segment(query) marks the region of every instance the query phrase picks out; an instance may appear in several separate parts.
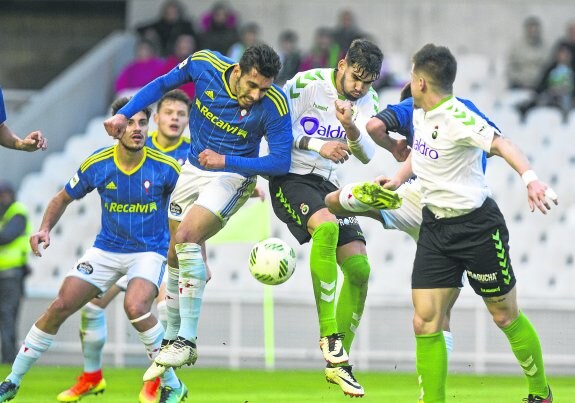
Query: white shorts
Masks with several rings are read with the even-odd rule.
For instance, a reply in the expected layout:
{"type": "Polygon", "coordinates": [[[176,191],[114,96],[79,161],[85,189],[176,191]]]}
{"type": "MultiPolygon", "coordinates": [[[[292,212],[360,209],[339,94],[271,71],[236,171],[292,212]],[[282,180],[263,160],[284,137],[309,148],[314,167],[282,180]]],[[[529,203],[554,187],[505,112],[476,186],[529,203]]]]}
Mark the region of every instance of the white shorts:
{"type": "Polygon", "coordinates": [[[385,229],[396,229],[405,232],[417,242],[419,235],[420,228],[422,220],[421,191],[419,180],[416,178],[409,180],[397,189],[397,193],[403,198],[401,207],[394,210],[381,210],[380,212],[384,222],[385,229]]]}
{"type": "Polygon", "coordinates": [[[258,179],[254,176],[248,178],[235,173],[225,172],[203,171],[186,161],[182,169],[175,188],[171,195],[170,200],[168,218],[181,222],[193,204],[199,205],[209,210],[221,219],[223,226],[230,217],[244,204],[251,195],[258,179]]]}
{"type": "MultiPolygon", "coordinates": [[[[125,292],[127,288],[128,282],[128,276],[124,274],[115,284],[116,286],[121,289],[122,292],[125,292]]],[[[167,275],[168,271],[164,269],[164,272],[161,283],[165,283],[167,280],[167,275]]]]}
{"type": "Polygon", "coordinates": [[[159,289],[166,267],[166,258],[155,252],[125,253],[116,253],[104,251],[98,248],[90,247],[85,253],[76,263],[74,267],[67,275],[79,278],[99,288],[103,294],[123,276],[126,276],[126,284],[132,279],[137,277],[145,279],[156,285],[159,289]]]}

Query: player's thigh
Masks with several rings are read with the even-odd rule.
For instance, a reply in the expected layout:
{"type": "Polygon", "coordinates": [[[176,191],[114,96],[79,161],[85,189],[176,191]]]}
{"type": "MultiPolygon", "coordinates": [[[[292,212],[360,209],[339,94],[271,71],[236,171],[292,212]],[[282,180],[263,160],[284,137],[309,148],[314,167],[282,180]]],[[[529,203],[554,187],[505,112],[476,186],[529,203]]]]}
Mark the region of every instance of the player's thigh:
{"type": "Polygon", "coordinates": [[[483,299],[495,323],[501,328],[507,327],[509,325],[519,316],[519,310],[517,302],[516,287],[513,287],[507,294],[496,297],[484,297],[483,299]]]}
{"type": "Polygon", "coordinates": [[[72,276],[67,276],[59,289],[58,294],[56,298],[49,307],[46,313],[46,316],[58,317],[62,318],[62,313],[67,317],[78,310],[86,304],[93,298],[101,292],[99,288],[92,284],[80,278],[72,276]]]}
{"type": "Polygon", "coordinates": [[[169,218],[169,224],[170,240],[167,259],[168,261],[168,265],[173,268],[178,268],[178,264],[177,255],[175,249],[175,236],[180,223],[180,222],[169,218]]]}
{"type": "Polygon", "coordinates": [[[128,281],[127,276],[124,276],[113,285],[102,295],[100,297],[94,298],[90,302],[103,309],[105,309],[116,296],[120,293],[125,291],[127,287],[128,281]]]}
{"type": "Polygon", "coordinates": [[[100,289],[100,293],[103,294],[123,276],[127,271],[124,259],[126,254],[115,253],[104,251],[98,248],[92,247],[87,250],[81,258],[77,261],[72,270],[67,273],[66,277],[73,277],[78,278],[100,289]]]}

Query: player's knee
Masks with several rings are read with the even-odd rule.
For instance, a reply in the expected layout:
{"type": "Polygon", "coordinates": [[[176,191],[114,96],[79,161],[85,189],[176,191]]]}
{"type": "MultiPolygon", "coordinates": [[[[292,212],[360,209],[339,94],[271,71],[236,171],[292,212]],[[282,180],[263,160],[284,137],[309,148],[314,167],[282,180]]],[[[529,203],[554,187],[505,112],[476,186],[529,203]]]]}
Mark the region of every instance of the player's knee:
{"type": "Polygon", "coordinates": [[[441,330],[441,326],[443,322],[442,318],[438,317],[441,316],[431,310],[427,310],[423,312],[415,312],[413,319],[413,326],[415,334],[430,334],[438,332],[441,330]]]}
{"type": "Polygon", "coordinates": [[[146,315],[150,314],[150,308],[149,304],[148,304],[143,301],[128,301],[130,302],[125,302],[124,307],[126,314],[131,321],[136,320],[146,315]]]}
{"type": "Polygon", "coordinates": [[[369,278],[370,274],[370,267],[368,259],[366,255],[361,254],[357,254],[347,258],[347,259],[342,262],[341,267],[343,273],[345,278],[353,284],[358,286],[362,286],[368,283],[369,278]]]}
{"type": "Polygon", "coordinates": [[[505,311],[500,311],[492,313],[492,317],[495,324],[500,328],[505,328],[515,321],[518,317],[518,313],[514,314],[513,312],[505,311]]]}
{"type": "Polygon", "coordinates": [[[73,304],[67,301],[60,297],[57,297],[52,303],[49,308],[47,312],[51,322],[56,322],[61,323],[67,318],[74,313],[76,309],[73,304]]]}
{"type": "Polygon", "coordinates": [[[339,195],[340,191],[338,189],[337,191],[326,194],[324,201],[326,206],[330,212],[334,213],[334,211],[337,211],[339,207],[339,195]]]}
{"type": "Polygon", "coordinates": [[[312,238],[316,243],[319,242],[324,243],[329,245],[337,243],[339,235],[339,225],[335,222],[327,221],[322,223],[316,227],[313,233],[312,238]]]}

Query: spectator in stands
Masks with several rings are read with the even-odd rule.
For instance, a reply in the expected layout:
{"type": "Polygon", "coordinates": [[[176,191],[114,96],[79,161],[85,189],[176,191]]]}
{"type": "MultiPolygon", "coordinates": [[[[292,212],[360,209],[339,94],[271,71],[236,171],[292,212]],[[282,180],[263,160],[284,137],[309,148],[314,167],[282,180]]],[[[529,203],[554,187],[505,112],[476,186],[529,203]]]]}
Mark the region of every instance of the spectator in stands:
{"type": "MultiPolygon", "coordinates": [[[[556,48],[562,45],[564,45],[570,48],[572,55],[575,55],[575,21],[571,21],[567,26],[566,34],[564,37],[560,38],[555,47],[556,48]]],[[[573,57],[572,62],[572,68],[575,72],[575,57],[573,57]]]]}
{"type": "Polygon", "coordinates": [[[28,238],[31,233],[31,227],[26,208],[22,203],[16,201],[14,188],[8,182],[0,182],[0,293],[2,300],[0,308],[1,363],[11,363],[15,358],[18,350],[16,333],[18,313],[23,293],[23,281],[26,273],[28,273],[27,262],[30,249],[28,238]]]}
{"type": "Polygon", "coordinates": [[[24,139],[20,139],[16,134],[12,132],[5,122],[7,118],[1,86],[0,88],[0,145],[8,148],[25,151],[35,151],[39,149],[44,150],[47,148],[47,139],[45,139],[40,131],[35,131],[28,134],[24,139]]]}
{"type": "MultiPolygon", "coordinates": [[[[167,58],[157,74],[159,76],[167,73],[183,61],[189,56],[196,51],[196,44],[195,39],[192,35],[186,34],[181,34],[176,40],[172,54],[167,58]]],[[[179,87],[182,90],[193,100],[195,93],[195,84],[191,81],[179,87]]]]}
{"type": "Polygon", "coordinates": [[[182,34],[188,34],[197,37],[197,34],[191,22],[186,16],[185,9],[179,1],[171,0],[166,2],[162,8],[160,19],[156,21],[141,26],[137,28],[138,33],[143,37],[156,43],[160,46],[159,53],[163,56],[167,55],[173,48],[176,38],[182,34]]]}
{"type": "Polygon", "coordinates": [[[277,85],[282,86],[297,73],[301,62],[301,53],[298,47],[298,38],[296,32],[291,30],[286,30],[281,33],[279,39],[279,44],[280,50],[278,53],[282,63],[282,67],[275,81],[277,85]]]}
{"type": "Polygon", "coordinates": [[[256,23],[248,23],[241,27],[240,32],[240,40],[231,46],[228,51],[228,55],[234,62],[238,62],[243,54],[246,48],[254,45],[259,42],[260,28],[256,23]]]}
{"type": "Polygon", "coordinates": [[[573,55],[570,46],[564,43],[560,43],[555,52],[554,58],[549,65],[544,71],[539,83],[535,89],[535,93],[531,99],[518,105],[518,109],[520,113],[522,122],[524,122],[528,111],[534,107],[546,105],[559,108],[563,116],[563,121],[567,123],[568,114],[573,106],[573,99],[575,95],[575,73],[572,67],[573,59],[573,55]]]}
{"type": "Polygon", "coordinates": [[[509,88],[514,89],[535,89],[541,73],[545,67],[549,52],[548,48],[543,40],[541,24],[539,18],[531,16],[524,21],[523,27],[524,29],[522,38],[515,42],[510,49],[507,59],[506,74],[509,88]]]}
{"type": "Polygon", "coordinates": [[[162,67],[164,63],[162,59],[158,57],[154,43],[146,39],[140,39],[136,45],[136,55],[133,61],[123,68],[116,80],[114,88],[118,97],[137,90],[158,76],[159,71],[162,67]]]}
{"type": "Polygon", "coordinates": [[[364,35],[357,27],[355,23],[355,19],[353,14],[351,10],[345,9],[340,12],[338,20],[338,24],[333,31],[333,38],[335,43],[337,43],[340,49],[341,53],[346,53],[352,41],[356,39],[364,37],[364,35]]]}
{"type": "Polygon", "coordinates": [[[201,21],[202,31],[201,44],[203,48],[214,50],[226,55],[229,48],[240,39],[237,30],[237,17],[231,8],[224,2],[217,2],[208,13],[203,16],[201,21]]]}
{"type": "Polygon", "coordinates": [[[303,58],[299,67],[299,71],[309,70],[315,68],[325,68],[330,67],[335,68],[340,58],[340,48],[338,44],[333,41],[333,36],[332,32],[329,28],[321,27],[316,30],[314,42],[311,49],[303,58]]]}

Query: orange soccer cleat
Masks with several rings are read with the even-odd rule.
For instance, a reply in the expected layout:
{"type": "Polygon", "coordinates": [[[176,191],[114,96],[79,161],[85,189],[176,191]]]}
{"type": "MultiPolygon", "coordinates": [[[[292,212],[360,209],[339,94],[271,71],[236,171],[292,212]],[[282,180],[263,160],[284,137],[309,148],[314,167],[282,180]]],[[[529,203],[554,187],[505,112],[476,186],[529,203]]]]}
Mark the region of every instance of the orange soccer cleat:
{"type": "Polygon", "coordinates": [[[149,381],[145,381],[139,395],[139,403],[153,403],[157,402],[158,398],[158,393],[160,386],[160,378],[158,377],[149,381]]]}
{"type": "Polygon", "coordinates": [[[101,371],[98,371],[98,374],[92,373],[83,373],[78,379],[77,383],[69,389],[62,392],[57,396],[57,400],[61,402],[76,402],[86,396],[93,395],[97,395],[104,392],[106,387],[106,382],[101,375],[101,371]]]}

